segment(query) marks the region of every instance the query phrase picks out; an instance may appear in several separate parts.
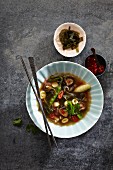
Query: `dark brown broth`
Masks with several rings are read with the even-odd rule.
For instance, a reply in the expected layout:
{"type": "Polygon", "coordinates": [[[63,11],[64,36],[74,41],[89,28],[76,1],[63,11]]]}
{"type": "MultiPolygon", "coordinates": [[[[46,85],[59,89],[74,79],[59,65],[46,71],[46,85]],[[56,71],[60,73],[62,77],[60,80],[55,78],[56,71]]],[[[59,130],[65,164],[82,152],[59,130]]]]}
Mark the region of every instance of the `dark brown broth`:
{"type": "MultiPolygon", "coordinates": [[[[90,90],[87,90],[89,91],[84,92],[87,99],[87,102],[85,102],[86,104],[86,108],[83,112],[82,110],[83,119],[85,116],[88,112],[90,108],[91,101],[91,97],[90,90]]],[[[68,73],[60,73],[59,75],[63,76],[66,75],[73,76],[74,79],[77,85],[77,86],[86,84],[86,82],[79,77],[75,75],[68,73]]],[[[53,122],[52,119],[49,118],[49,114],[46,113],[46,111],[45,109],[46,116],[50,122],[51,122],[57,125],[64,126],[64,125],[67,126],[75,124],[76,122],[71,121],[73,120],[68,120],[70,121],[64,124],[60,121],[59,121],[56,123],[53,122]]],[[[49,93],[48,93],[50,96],[47,95],[47,101],[49,101],[49,99],[53,96],[49,93]]],[[[40,89],[40,90],[44,90],[44,86],[45,86],[43,82],[40,89]]],[[[78,97],[77,95],[78,99],[81,93],[77,93],[78,97]]],[[[61,103],[64,103],[64,98],[62,101],[60,100],[61,103]]],[[[43,105],[44,105],[44,101],[42,100],[43,105]]],[[[59,101],[57,99],[54,101],[59,101]]],[[[48,77],[47,81],[49,79],[48,77]]]]}

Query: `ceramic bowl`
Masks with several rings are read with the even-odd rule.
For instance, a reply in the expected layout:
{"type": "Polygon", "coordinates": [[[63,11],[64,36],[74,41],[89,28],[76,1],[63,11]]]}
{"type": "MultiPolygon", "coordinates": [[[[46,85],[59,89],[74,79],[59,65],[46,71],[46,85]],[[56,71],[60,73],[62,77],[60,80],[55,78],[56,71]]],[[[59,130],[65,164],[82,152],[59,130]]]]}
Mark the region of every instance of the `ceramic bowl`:
{"type": "MultiPolygon", "coordinates": [[[[86,82],[90,84],[91,86],[91,92],[90,90],[91,96],[91,103],[90,108],[88,112],[84,118],[78,122],[72,125],[66,126],[62,126],[56,125],[50,122],[49,123],[50,126],[53,133],[55,137],[64,138],[69,138],[78,136],[84,133],[90,129],[92,127],[93,127],[98,120],[102,112],[104,101],[103,91],[101,85],[95,75],[90,71],[84,67],[76,63],[65,61],[60,61],[58,62],[54,62],[47,65],[37,71],[37,76],[39,84],[39,88],[40,87],[42,82],[51,75],[57,73],[68,72],[74,74],[78,76],[86,82]]],[[[42,115],[38,110],[38,104],[36,100],[35,96],[30,85],[28,85],[26,93],[26,105],[29,115],[37,127],[39,127],[43,132],[47,132],[45,130],[45,128],[42,115]]],[[[33,85],[35,88],[35,84],[33,80],[33,85]]]]}
{"type": "Polygon", "coordinates": [[[61,25],[55,30],[54,37],[53,42],[54,40],[54,45],[57,51],[62,55],[66,57],[74,57],[80,54],[83,50],[85,46],[86,42],[86,34],[82,27],[77,24],[68,22],[69,23],[65,23],[61,25]],[[76,51],[76,49],[69,49],[63,50],[62,45],[59,39],[59,32],[60,34],[61,30],[66,29],[68,29],[70,25],[71,30],[72,30],[76,31],[80,33],[80,37],[83,37],[83,42],[82,40],[79,44],[79,52],[76,51]]]}
{"type": "MultiPolygon", "coordinates": [[[[95,75],[96,77],[100,77],[101,76],[105,73],[106,69],[106,61],[101,55],[97,54],[96,53],[97,60],[98,58],[99,65],[103,66],[104,68],[102,72],[101,73],[97,72],[95,75]]],[[[91,58],[95,58],[93,57],[95,56],[92,55],[88,56],[85,60],[85,67],[88,68],[88,59],[91,58]]],[[[90,64],[91,64],[91,63],[90,62],[90,64]]],[[[99,66],[98,65],[98,67],[99,67],[99,66]]]]}

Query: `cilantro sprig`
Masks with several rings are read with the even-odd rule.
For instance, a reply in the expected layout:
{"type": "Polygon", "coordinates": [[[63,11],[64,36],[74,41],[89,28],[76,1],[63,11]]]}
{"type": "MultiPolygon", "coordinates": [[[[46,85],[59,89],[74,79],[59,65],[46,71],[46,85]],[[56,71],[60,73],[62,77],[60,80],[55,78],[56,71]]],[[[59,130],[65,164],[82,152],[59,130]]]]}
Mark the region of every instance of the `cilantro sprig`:
{"type": "Polygon", "coordinates": [[[22,125],[22,119],[20,118],[15,118],[17,119],[13,120],[13,125],[16,126],[21,127],[22,125]]]}
{"type": "Polygon", "coordinates": [[[82,115],[80,111],[80,104],[78,103],[74,105],[73,105],[72,101],[68,101],[66,109],[67,111],[70,116],[77,115],[78,118],[81,119],[82,119],[82,115]]]}
{"type": "MultiPolygon", "coordinates": [[[[37,134],[37,133],[39,130],[39,128],[35,125],[32,123],[33,124],[28,124],[26,127],[26,131],[28,132],[32,132],[33,134],[37,134]]],[[[19,127],[21,127],[23,123],[22,118],[17,118],[13,120],[13,125],[19,127]]]]}

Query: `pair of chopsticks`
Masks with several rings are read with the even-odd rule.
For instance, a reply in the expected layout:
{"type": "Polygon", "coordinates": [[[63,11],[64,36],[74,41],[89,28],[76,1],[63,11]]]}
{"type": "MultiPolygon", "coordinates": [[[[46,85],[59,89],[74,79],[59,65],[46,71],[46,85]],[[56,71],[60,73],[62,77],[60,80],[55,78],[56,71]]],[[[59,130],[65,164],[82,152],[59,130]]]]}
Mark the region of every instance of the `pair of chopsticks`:
{"type": "Polygon", "coordinates": [[[46,117],[43,107],[42,102],[40,97],[40,93],[37,79],[36,72],[35,68],[34,59],[35,58],[31,57],[28,58],[31,69],[35,84],[36,88],[36,92],[31,81],[29,74],[27,70],[27,68],[23,59],[21,55],[20,57],[21,61],[24,69],[26,73],[28,79],[34,93],[37,101],[39,104],[40,108],[42,112],[44,122],[47,135],[48,142],[51,149],[51,141],[49,136],[48,131],[49,130],[52,137],[52,139],[56,146],[58,148],[57,144],[52,132],[46,117]]]}

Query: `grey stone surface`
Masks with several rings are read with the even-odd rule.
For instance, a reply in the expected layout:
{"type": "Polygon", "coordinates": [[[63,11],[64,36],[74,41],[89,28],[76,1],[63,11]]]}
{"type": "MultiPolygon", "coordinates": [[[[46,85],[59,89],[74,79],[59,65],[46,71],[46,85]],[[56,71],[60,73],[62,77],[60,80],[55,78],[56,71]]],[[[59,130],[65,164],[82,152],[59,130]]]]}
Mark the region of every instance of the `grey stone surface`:
{"type": "Polygon", "coordinates": [[[1,0],[0,3],[0,170],[80,170],[113,170],[113,0],[84,0],[39,0],[1,0]],[[26,109],[25,102],[25,95],[28,81],[20,62],[16,57],[17,55],[21,55],[26,58],[29,56],[34,56],[37,66],[37,70],[50,62],[64,60],[69,60],[83,65],[86,57],[91,53],[90,48],[92,47],[96,48],[97,53],[105,57],[107,61],[107,69],[105,74],[101,77],[99,79],[104,91],[105,101],[103,112],[99,120],[93,128],[86,133],[78,137],[70,139],[57,139],[59,149],[57,151],[55,147],[50,151],[49,151],[46,135],[40,131],[36,136],[31,133],[27,133],[25,129],[27,124],[31,121],[26,109]],[[77,57],[68,59],[61,56],[55,49],[53,45],[53,37],[55,29],[64,22],[74,22],[82,26],[86,32],[87,36],[87,43],[85,48],[81,54],[77,57]],[[23,118],[23,126],[19,128],[12,126],[12,120],[20,116],[23,118]]]}

